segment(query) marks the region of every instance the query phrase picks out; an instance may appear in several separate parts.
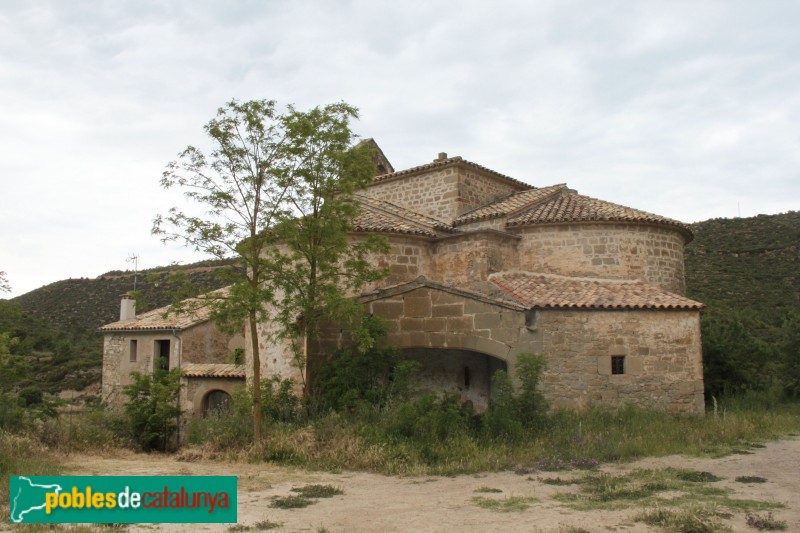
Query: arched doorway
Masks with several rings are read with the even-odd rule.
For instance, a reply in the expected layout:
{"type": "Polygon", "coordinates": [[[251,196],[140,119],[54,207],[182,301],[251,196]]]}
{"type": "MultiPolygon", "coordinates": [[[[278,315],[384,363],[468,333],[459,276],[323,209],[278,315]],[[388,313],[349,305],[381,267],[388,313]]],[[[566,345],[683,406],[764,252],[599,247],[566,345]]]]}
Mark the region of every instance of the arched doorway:
{"type": "Polygon", "coordinates": [[[203,417],[207,416],[212,413],[224,413],[229,411],[231,407],[231,397],[227,392],[220,390],[212,390],[206,394],[203,400],[203,417]]]}

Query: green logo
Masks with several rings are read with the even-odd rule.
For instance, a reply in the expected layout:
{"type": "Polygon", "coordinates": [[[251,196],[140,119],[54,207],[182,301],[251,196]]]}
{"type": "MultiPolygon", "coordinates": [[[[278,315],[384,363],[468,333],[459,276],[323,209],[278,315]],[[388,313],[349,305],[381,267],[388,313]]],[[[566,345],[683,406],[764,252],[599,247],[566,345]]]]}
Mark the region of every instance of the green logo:
{"type": "Polygon", "coordinates": [[[10,523],[237,523],[237,478],[232,476],[10,476],[10,523]]]}

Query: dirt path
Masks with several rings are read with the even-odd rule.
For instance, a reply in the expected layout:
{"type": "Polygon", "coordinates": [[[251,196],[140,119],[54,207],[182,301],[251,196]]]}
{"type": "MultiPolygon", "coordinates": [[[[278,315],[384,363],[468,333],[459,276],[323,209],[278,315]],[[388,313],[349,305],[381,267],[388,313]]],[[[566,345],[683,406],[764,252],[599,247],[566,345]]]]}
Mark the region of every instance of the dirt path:
{"type": "MultiPolygon", "coordinates": [[[[592,531],[644,532],[652,529],[631,520],[637,509],[583,512],[570,510],[551,497],[558,492],[577,492],[576,486],[552,486],[536,481],[536,477],[569,476],[569,473],[521,475],[508,472],[446,477],[402,478],[363,473],[316,473],[264,464],[195,463],[179,462],[171,458],[130,454],[114,458],[73,455],[66,460],[71,475],[239,475],[239,524],[250,525],[266,520],[283,524],[279,531],[317,531],[322,528],[330,532],[417,531],[421,532],[470,531],[566,531],[570,526],[592,531]],[[291,488],[311,483],[333,484],[343,489],[344,495],[323,499],[304,509],[285,510],[269,508],[272,497],[290,495],[291,488]],[[471,500],[477,496],[500,499],[512,496],[536,498],[526,511],[500,512],[479,507],[471,500]],[[483,494],[474,492],[483,487],[498,489],[503,493],[483,494]]],[[[605,465],[602,470],[611,473],[622,473],[638,468],[676,467],[707,471],[725,479],[713,485],[735,490],[733,497],[780,502],[787,508],[775,510],[775,517],[788,523],[788,531],[800,531],[800,438],[771,443],[746,455],[734,455],[719,459],[703,459],[674,456],[647,459],[623,465],[605,465]],[[769,481],[759,484],[745,484],[733,481],[736,476],[762,476],[769,481]]],[[[757,531],[746,526],[743,512],[738,512],[725,522],[735,531],[757,531]]],[[[132,531],[186,531],[186,525],[135,526],[132,531]]],[[[191,529],[201,531],[226,531],[228,525],[199,525],[191,529]]]]}

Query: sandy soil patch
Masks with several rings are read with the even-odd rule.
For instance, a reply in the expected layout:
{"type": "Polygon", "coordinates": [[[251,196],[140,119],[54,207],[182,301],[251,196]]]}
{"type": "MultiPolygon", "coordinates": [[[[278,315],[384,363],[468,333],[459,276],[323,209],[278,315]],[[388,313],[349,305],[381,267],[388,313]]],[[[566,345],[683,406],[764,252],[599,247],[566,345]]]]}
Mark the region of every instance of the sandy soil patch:
{"type": "MultiPolygon", "coordinates": [[[[277,531],[318,531],[321,527],[330,532],[416,531],[421,532],[477,531],[530,532],[566,531],[570,526],[592,531],[644,532],[654,530],[631,519],[639,509],[582,512],[569,509],[552,497],[559,492],[577,492],[577,486],[553,486],[536,481],[540,477],[567,477],[580,474],[563,472],[520,475],[510,472],[488,473],[450,477],[403,478],[356,472],[338,474],[311,472],[265,464],[202,462],[180,462],[170,457],[125,454],[112,458],[78,455],[69,456],[66,461],[70,475],[235,475],[239,477],[239,524],[250,525],[266,520],[283,524],[277,531]],[[341,488],[345,494],[321,500],[306,508],[285,510],[268,507],[273,497],[290,495],[292,488],[313,483],[331,484],[341,488]],[[532,498],[526,511],[500,512],[478,506],[473,500],[477,496],[500,499],[512,496],[532,498]],[[475,492],[484,487],[503,491],[498,493],[475,492]]],[[[787,521],[788,531],[800,531],[800,438],[769,443],[747,454],[711,459],[671,456],[603,466],[602,471],[621,474],[639,468],[686,468],[710,472],[724,479],[713,485],[734,489],[733,497],[779,502],[787,507],[774,511],[775,518],[787,521]],[[734,480],[737,476],[758,476],[768,479],[766,483],[743,484],[734,480]]],[[[745,524],[744,512],[735,512],[731,518],[723,521],[735,531],[756,531],[745,524]]],[[[131,531],[185,531],[187,526],[175,525],[151,526],[132,526],[131,531]]],[[[199,525],[191,529],[198,531],[226,531],[230,525],[199,525]]]]}

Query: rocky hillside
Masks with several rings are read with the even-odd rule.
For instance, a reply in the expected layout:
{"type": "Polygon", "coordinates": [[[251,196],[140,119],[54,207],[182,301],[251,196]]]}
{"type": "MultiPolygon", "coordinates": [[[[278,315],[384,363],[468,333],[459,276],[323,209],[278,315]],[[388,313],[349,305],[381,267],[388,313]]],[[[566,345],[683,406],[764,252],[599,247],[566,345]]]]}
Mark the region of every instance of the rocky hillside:
{"type": "MultiPolygon", "coordinates": [[[[134,273],[130,271],[112,271],[92,279],[88,278],[62,280],[27,293],[11,300],[19,303],[26,312],[56,327],[86,331],[93,331],[100,326],[118,319],[120,299],[122,295],[134,290],[134,273]]],[[[161,267],[139,272],[136,280],[137,300],[137,312],[142,312],[169,304],[173,294],[187,282],[191,283],[193,294],[210,291],[225,285],[225,279],[218,274],[229,266],[216,261],[208,261],[185,266],[161,267]]]]}

